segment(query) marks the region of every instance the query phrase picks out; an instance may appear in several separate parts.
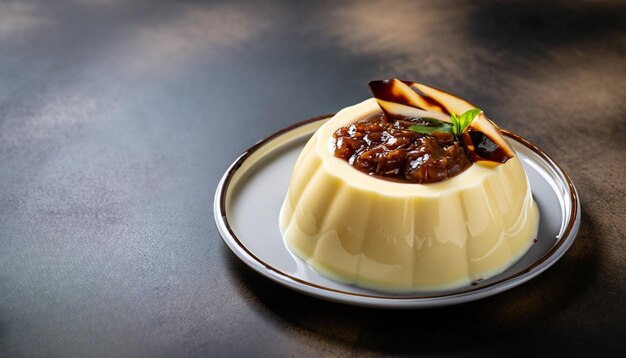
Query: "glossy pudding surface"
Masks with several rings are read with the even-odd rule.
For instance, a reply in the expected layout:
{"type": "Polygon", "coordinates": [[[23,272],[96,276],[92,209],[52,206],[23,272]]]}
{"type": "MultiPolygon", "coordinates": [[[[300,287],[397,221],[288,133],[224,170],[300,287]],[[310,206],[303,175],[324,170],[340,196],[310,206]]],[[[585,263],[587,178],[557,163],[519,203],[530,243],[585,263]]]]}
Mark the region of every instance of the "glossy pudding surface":
{"type": "Polygon", "coordinates": [[[395,292],[434,290],[459,287],[480,279],[485,279],[504,271],[527,251],[536,236],[539,216],[537,206],[532,197],[527,178],[519,159],[515,156],[496,166],[476,162],[444,180],[424,184],[387,180],[356,169],[346,159],[336,155],[338,129],[381,114],[375,99],[369,99],[357,105],[343,109],[319,129],[308,142],[295,164],[289,189],[281,210],[279,224],[286,244],[291,251],[320,273],[340,281],[376,290],[395,292]]]}

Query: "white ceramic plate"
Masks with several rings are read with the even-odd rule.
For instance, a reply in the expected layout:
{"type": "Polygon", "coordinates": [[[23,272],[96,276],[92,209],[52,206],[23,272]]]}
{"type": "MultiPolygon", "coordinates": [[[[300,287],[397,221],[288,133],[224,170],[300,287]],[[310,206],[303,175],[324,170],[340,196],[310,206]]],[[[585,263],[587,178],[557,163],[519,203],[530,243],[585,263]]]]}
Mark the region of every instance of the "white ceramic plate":
{"type": "Polygon", "coordinates": [[[504,131],[520,158],[526,170],[534,197],[540,209],[540,221],[537,241],[521,259],[506,271],[494,277],[468,286],[446,291],[403,294],[391,294],[368,290],[334,281],[321,276],[289,251],[282,240],[278,225],[279,211],[288,188],[293,165],[308,138],[331,116],[327,115],[293,125],[257,143],[238,158],[225,173],[216,190],[214,209],[216,224],[226,244],[242,261],[259,273],[280,284],[306,294],[323,299],[355,305],[388,308],[419,308],[456,304],[490,296],[516,286],[536,276],[554,264],[569,248],[576,236],[580,222],[580,205],[575,187],[565,172],[539,148],[516,134],[504,131]]]}

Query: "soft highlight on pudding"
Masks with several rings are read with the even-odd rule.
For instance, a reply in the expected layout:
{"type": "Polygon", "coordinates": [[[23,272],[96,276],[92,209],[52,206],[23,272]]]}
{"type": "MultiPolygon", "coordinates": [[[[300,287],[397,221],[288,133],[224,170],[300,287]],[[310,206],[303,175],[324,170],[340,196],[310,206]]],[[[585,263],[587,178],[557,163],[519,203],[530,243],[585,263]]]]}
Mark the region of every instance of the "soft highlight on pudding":
{"type": "Polygon", "coordinates": [[[337,129],[380,112],[380,107],[374,98],[356,105],[343,109],[319,129],[308,142],[295,164],[289,189],[280,213],[280,228],[286,244],[291,251],[320,273],[333,279],[371,289],[392,292],[424,291],[456,288],[481,279],[486,279],[503,271],[520,258],[532,244],[536,236],[539,216],[524,170],[517,156],[512,156],[503,164],[493,165],[477,162],[458,175],[439,182],[424,184],[401,183],[378,178],[358,171],[342,159],[334,156],[333,135],[337,129]]]}

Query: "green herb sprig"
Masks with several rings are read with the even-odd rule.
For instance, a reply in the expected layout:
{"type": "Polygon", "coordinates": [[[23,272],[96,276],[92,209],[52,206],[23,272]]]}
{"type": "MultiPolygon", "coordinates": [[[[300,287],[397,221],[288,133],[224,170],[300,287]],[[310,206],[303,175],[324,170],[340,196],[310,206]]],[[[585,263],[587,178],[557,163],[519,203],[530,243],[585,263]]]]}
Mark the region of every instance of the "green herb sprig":
{"type": "Polygon", "coordinates": [[[431,118],[422,118],[422,120],[427,121],[430,125],[423,125],[419,124],[409,127],[409,129],[416,132],[421,134],[425,134],[429,135],[435,132],[452,133],[452,124],[446,122],[431,118]]]}
{"type": "Polygon", "coordinates": [[[451,114],[452,128],[452,134],[456,136],[460,136],[462,134],[481,111],[480,109],[476,108],[469,110],[459,116],[453,113],[451,114]]]}
{"type": "Polygon", "coordinates": [[[407,128],[418,133],[430,135],[434,132],[438,132],[447,133],[456,136],[460,136],[467,128],[481,111],[480,109],[475,108],[470,110],[469,110],[459,116],[453,113],[451,115],[451,123],[446,122],[431,118],[421,118],[430,123],[427,125],[418,124],[407,128]]]}

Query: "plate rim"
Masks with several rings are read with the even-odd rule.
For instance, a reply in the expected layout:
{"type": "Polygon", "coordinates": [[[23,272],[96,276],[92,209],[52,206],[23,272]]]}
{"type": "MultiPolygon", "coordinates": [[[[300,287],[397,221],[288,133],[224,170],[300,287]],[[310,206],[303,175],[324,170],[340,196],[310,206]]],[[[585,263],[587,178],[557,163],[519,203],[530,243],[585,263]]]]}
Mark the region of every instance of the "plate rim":
{"type": "Polygon", "coordinates": [[[308,295],[327,300],[354,305],[384,308],[421,308],[456,304],[475,300],[494,295],[521,284],[535,277],[546,270],[559,260],[575,240],[580,223],[580,203],[577,191],[568,174],[550,157],[539,147],[525,138],[509,130],[501,129],[503,134],[525,146],[536,154],[547,164],[564,178],[568,188],[571,205],[570,216],[562,235],[552,247],[544,255],[527,267],[511,275],[485,285],[454,293],[428,296],[391,296],[351,292],[318,285],[281,271],[258,257],[240,241],[230,225],[226,211],[226,199],[229,185],[236,172],[250,156],[265,145],[277,138],[296,129],[314,122],[326,120],[332,117],[334,112],[301,121],[281,129],[258,141],[236,158],[223,175],[216,189],[214,201],[214,214],[215,222],[221,237],[234,254],[248,266],[262,275],[278,283],[308,295]]]}

